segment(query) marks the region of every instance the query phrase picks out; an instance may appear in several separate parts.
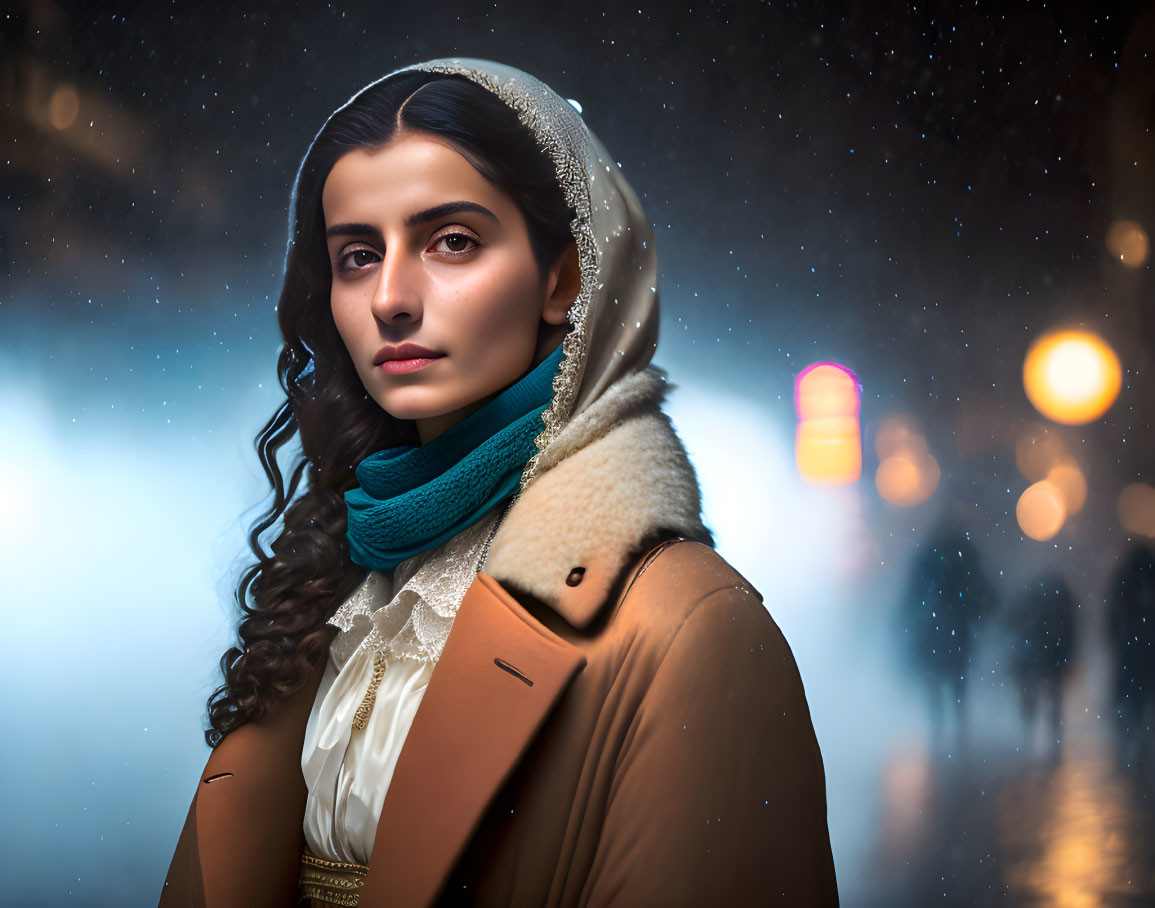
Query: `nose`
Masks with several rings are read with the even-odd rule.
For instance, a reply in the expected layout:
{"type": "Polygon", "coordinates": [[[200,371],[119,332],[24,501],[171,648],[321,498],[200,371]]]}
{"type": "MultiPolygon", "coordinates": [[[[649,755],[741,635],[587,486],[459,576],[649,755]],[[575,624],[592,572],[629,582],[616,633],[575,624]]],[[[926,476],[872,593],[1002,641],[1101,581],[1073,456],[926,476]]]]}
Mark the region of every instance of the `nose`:
{"type": "Polygon", "coordinates": [[[386,249],[380,266],[378,280],[374,289],[371,307],[376,318],[385,323],[419,321],[422,313],[419,272],[419,263],[414,261],[403,248],[386,249]]]}

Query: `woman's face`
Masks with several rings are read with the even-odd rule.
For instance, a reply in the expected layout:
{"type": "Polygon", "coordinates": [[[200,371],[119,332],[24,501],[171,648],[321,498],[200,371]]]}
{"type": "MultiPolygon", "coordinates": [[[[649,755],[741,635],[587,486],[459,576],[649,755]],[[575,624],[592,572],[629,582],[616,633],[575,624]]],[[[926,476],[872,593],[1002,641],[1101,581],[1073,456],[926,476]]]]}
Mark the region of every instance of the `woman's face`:
{"type": "Polygon", "coordinates": [[[379,150],[351,150],[337,161],[325,183],[322,196],[332,277],[331,306],[336,327],[370,396],[393,417],[415,420],[422,444],[427,443],[520,378],[564,337],[566,313],[577,292],[576,250],[572,249],[542,276],[532,252],[526,223],[516,203],[479,173],[456,149],[425,134],[405,131],[379,150]],[[400,345],[418,345],[431,355],[406,350],[400,345]]]}

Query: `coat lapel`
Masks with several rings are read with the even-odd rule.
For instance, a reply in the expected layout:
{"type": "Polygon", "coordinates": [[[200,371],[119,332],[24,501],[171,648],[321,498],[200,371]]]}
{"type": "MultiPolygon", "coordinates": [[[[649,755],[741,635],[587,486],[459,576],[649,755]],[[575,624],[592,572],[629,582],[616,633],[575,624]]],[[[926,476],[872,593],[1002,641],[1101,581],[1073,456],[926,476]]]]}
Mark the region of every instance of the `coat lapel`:
{"type": "Polygon", "coordinates": [[[359,900],[360,908],[414,908],[432,904],[500,786],[508,777],[571,680],[584,668],[587,660],[581,650],[538,623],[490,574],[479,572],[466,592],[398,759],[380,815],[369,869],[359,900]]]}
{"type": "MultiPolygon", "coordinates": [[[[478,572],[465,595],[400,754],[380,816],[370,866],[359,900],[361,908],[407,908],[432,904],[502,783],[508,778],[559,698],[587,662],[583,652],[539,623],[490,575],[478,572]]],[[[299,766],[305,728],[321,677],[321,665],[306,685],[265,716],[230,733],[208,759],[170,870],[162,905],[279,906],[295,904],[299,862],[304,843],[302,823],[307,791],[299,766]]]]}

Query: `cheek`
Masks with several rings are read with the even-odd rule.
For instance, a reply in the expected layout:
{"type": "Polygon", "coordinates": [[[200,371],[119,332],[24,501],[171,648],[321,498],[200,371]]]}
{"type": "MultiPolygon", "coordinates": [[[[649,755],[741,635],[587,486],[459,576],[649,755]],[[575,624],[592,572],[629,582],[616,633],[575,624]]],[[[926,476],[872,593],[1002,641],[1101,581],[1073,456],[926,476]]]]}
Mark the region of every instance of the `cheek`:
{"type": "Polygon", "coordinates": [[[355,323],[352,317],[352,308],[347,300],[338,292],[331,293],[330,310],[336,329],[347,349],[351,349],[352,345],[355,341],[355,323]]]}
{"type": "Polygon", "coordinates": [[[527,335],[536,336],[542,305],[535,282],[520,269],[496,268],[456,295],[457,322],[463,327],[469,326],[469,334],[480,342],[483,338],[488,345],[495,345],[507,348],[519,346],[527,335]]]}

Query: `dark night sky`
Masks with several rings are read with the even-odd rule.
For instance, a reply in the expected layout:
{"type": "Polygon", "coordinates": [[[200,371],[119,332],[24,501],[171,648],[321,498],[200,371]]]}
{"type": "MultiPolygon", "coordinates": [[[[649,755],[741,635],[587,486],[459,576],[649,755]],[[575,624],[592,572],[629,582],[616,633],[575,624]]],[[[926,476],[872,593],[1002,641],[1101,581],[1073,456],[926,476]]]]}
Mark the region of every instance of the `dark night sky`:
{"type": "MultiPolygon", "coordinates": [[[[39,464],[57,496],[107,481],[132,514],[145,513],[158,540],[180,523],[189,535],[164,570],[204,561],[212,532],[261,496],[250,439],[278,403],[274,367],[280,341],[275,321],[292,179],[323,119],[362,86],[399,66],[436,56],[488,57],[522,68],[582,105],[585,120],[621,164],[656,228],[662,315],[657,362],[685,387],[722,391],[757,409],[791,443],[794,375],[809,363],[831,359],[852,368],[863,384],[862,513],[879,569],[861,581],[883,602],[936,520],[951,518],[976,540],[990,568],[1019,583],[1056,566],[1087,596],[1101,596],[1128,538],[1116,516],[1116,498],[1125,484],[1155,479],[1155,310],[1150,261],[1130,269],[1108,255],[1104,236],[1120,217],[1155,228],[1155,4],[996,2],[959,4],[446,2],[435,3],[263,4],[24,2],[0,18],[0,195],[0,505],[16,501],[1,533],[0,577],[24,565],[25,509],[40,508],[39,464]],[[1057,431],[1087,476],[1088,505],[1049,543],[1026,540],[1015,522],[1015,501],[1028,484],[1015,466],[1014,439],[1028,421],[1042,422],[1024,395],[1020,375],[1026,346],[1049,328],[1076,322],[1103,334],[1125,367],[1121,397],[1101,421],[1057,431]],[[874,493],[871,440],[881,418],[906,413],[920,422],[944,475],[933,499],[917,508],[895,510],[874,493]],[[179,465],[160,490],[124,478],[153,451],[179,465]],[[80,112],[63,130],[49,123],[50,99],[59,88],[76,90],[80,112]],[[209,517],[195,510],[217,488],[226,490],[209,517]]],[[[198,625],[197,666],[156,692],[186,698],[181,726],[141,721],[168,737],[156,756],[163,764],[200,720],[188,690],[207,683],[225,631],[198,625]]],[[[104,539],[109,575],[144,596],[134,551],[104,539]]],[[[91,506],[68,545],[98,537],[107,512],[91,506]]],[[[183,814],[189,772],[175,768],[165,809],[183,814]]],[[[26,551],[54,551],[60,516],[51,510],[43,545],[26,551]]],[[[753,455],[740,426],[726,425],[736,456],[753,455]]],[[[143,825],[169,847],[171,816],[143,825]]],[[[799,627],[789,632],[804,668],[809,647],[799,627]]],[[[221,545],[208,574],[238,554],[221,545]]],[[[821,688],[813,701],[821,738],[824,702],[821,688]]]]}
{"type": "Polygon", "coordinates": [[[1102,237],[1118,216],[1152,224],[1153,9],[1147,7],[1022,4],[956,9],[894,5],[888,12],[861,5],[707,4],[683,6],[444,4],[320,6],[36,4],[8,18],[4,31],[9,147],[2,228],[10,278],[3,308],[16,333],[69,325],[50,345],[83,324],[92,336],[140,334],[142,351],[171,356],[180,338],[189,357],[208,325],[235,351],[250,334],[274,344],[265,296],[276,295],[284,242],[288,188],[306,146],[325,116],[364,83],[413,59],[458,53],[502,59],[525,68],[583,104],[586,119],[623,163],[658,231],[666,345],[695,342],[703,371],[749,367],[729,378],[754,396],[787,383],[800,364],[823,357],[846,362],[864,379],[866,420],[884,408],[907,407],[928,423],[941,449],[964,420],[1013,422],[1031,414],[1016,377],[1028,339],[1057,321],[1074,318],[1106,333],[1130,368],[1123,400],[1101,425],[1087,429],[1097,450],[1131,476],[1150,460],[1150,408],[1138,380],[1155,336],[1147,267],[1133,273],[1106,256],[1102,237]],[[73,80],[93,114],[64,138],[43,133],[20,114],[21,100],[43,79],[73,80]]]}

